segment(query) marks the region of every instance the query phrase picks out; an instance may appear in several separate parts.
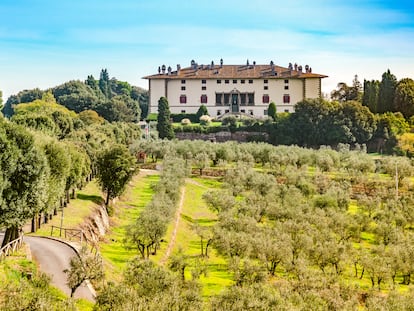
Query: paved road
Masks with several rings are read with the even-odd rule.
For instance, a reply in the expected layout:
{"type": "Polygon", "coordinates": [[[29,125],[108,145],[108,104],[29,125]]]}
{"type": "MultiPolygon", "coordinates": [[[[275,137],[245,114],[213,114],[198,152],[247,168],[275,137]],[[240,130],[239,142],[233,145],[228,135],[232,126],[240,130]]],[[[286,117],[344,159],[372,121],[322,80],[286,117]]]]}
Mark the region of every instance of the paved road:
{"type": "MultiPolygon", "coordinates": [[[[70,247],[64,243],[54,240],[45,238],[24,236],[24,240],[30,247],[33,258],[38,264],[40,271],[41,271],[47,274],[51,277],[51,284],[61,290],[69,296],[70,294],[70,290],[66,283],[66,274],[62,271],[69,267],[70,258],[76,255],[75,251],[70,247]]],[[[93,296],[89,288],[83,284],[76,291],[74,297],[77,298],[83,298],[93,302],[95,301],[93,296]]],[[[0,233],[0,241],[4,240],[3,239],[2,233],[0,233]]]]}

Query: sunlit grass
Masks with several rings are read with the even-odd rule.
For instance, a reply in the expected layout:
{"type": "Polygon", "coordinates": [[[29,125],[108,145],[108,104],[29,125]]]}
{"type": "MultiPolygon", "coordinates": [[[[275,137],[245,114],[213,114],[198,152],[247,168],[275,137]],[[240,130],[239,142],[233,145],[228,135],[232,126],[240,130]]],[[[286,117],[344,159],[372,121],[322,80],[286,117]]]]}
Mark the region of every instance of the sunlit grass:
{"type": "Polygon", "coordinates": [[[127,249],[124,240],[126,236],[126,229],[128,225],[132,224],[146,206],[150,201],[154,192],[151,186],[158,181],[160,175],[149,175],[143,176],[139,175],[134,177],[124,194],[114,205],[114,215],[111,219],[112,224],[110,232],[105,236],[105,240],[100,243],[100,250],[105,262],[106,274],[107,280],[120,280],[122,273],[128,261],[138,255],[138,251],[133,249],[127,249]]]}
{"type": "MultiPolygon", "coordinates": [[[[35,235],[50,236],[52,226],[60,227],[62,222],[62,228],[73,229],[78,228],[80,224],[82,224],[86,218],[92,214],[95,209],[103,203],[102,193],[96,180],[90,182],[81,190],[77,190],[77,198],[71,200],[67,207],[63,208],[63,215],[61,210],[58,211],[58,215],[55,215],[47,224],[43,224],[37,231],[35,235]]],[[[53,229],[53,236],[58,237],[60,232],[58,229],[53,229]]]]}

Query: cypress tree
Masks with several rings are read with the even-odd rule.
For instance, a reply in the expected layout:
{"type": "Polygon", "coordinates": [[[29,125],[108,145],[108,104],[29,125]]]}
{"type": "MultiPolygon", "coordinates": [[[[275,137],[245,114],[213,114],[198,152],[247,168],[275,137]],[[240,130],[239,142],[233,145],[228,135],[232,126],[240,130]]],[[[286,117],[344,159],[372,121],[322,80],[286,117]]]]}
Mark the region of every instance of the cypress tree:
{"type": "Polygon", "coordinates": [[[383,113],[389,111],[393,111],[393,106],[396,84],[397,86],[397,80],[395,76],[396,75],[391,74],[390,70],[388,68],[387,72],[383,73],[381,82],[379,88],[378,111],[378,113],[383,113]]]}
{"type": "Polygon", "coordinates": [[[276,115],[277,111],[276,106],[274,102],[271,102],[268,107],[268,113],[267,113],[270,118],[271,116],[274,122],[276,119],[276,115]]]}
{"type": "Polygon", "coordinates": [[[165,97],[161,97],[158,102],[158,109],[157,126],[157,130],[159,134],[159,138],[163,139],[165,138],[169,139],[173,139],[174,137],[174,132],[172,127],[169,106],[168,101],[165,97]]]}

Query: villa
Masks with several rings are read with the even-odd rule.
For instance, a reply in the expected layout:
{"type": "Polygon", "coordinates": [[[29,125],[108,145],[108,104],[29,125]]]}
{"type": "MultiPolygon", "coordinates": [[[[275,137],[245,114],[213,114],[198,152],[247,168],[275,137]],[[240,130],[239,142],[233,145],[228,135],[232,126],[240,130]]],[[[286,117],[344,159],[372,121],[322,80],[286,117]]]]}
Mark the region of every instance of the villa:
{"type": "Polygon", "coordinates": [[[243,65],[225,65],[221,59],[217,65],[213,61],[208,65],[199,64],[192,60],[189,67],[183,68],[178,64],[175,71],[170,67],[163,65],[158,68],[158,73],[144,78],[149,80],[150,104],[150,112],[156,113],[158,109],[158,100],[162,97],[167,97],[171,113],[196,113],[201,105],[205,105],[211,117],[218,117],[230,113],[243,113],[259,117],[266,116],[269,103],[274,102],[277,108],[277,112],[293,112],[295,103],[308,98],[321,98],[321,80],[328,76],[314,73],[309,65],[303,66],[291,63],[286,67],[277,66],[272,61],[267,65],[261,65],[248,61],[243,65]]]}

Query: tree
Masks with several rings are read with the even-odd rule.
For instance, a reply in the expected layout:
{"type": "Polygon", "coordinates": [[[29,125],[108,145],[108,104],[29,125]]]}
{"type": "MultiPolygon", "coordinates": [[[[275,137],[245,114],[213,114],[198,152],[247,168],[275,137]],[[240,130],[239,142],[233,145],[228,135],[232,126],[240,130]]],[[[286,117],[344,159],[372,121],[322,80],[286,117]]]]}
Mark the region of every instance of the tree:
{"type": "Polygon", "coordinates": [[[67,284],[71,290],[71,296],[72,298],[76,290],[84,281],[89,280],[101,280],[104,276],[102,259],[99,254],[93,254],[89,252],[86,246],[83,246],[78,254],[71,258],[69,264],[70,268],[63,271],[67,274],[67,284]]]}
{"type": "Polygon", "coordinates": [[[159,134],[159,138],[163,139],[165,138],[170,139],[174,138],[174,132],[172,126],[170,117],[170,113],[168,101],[165,97],[161,97],[158,102],[158,107],[157,126],[157,130],[159,134]]]}
{"type": "Polygon", "coordinates": [[[379,88],[378,111],[376,112],[382,113],[390,111],[395,111],[393,108],[394,99],[395,93],[395,89],[397,84],[397,80],[395,76],[396,75],[391,74],[390,70],[388,68],[387,72],[383,73],[381,82],[379,88]]]}
{"type": "Polygon", "coordinates": [[[331,94],[331,98],[340,102],[344,102],[352,100],[359,101],[361,97],[362,93],[362,86],[358,79],[358,75],[354,75],[353,83],[351,87],[346,84],[347,83],[342,82],[338,83],[337,88],[337,90],[334,90],[331,94]]]}
{"type": "Polygon", "coordinates": [[[414,79],[406,78],[399,81],[397,85],[395,90],[394,105],[394,110],[402,113],[407,120],[414,115],[414,79]]]}
{"type": "Polygon", "coordinates": [[[112,95],[110,87],[109,75],[107,69],[102,69],[100,75],[99,83],[99,87],[104,96],[108,99],[112,97],[112,95]]]}
{"type": "Polygon", "coordinates": [[[362,103],[363,105],[368,107],[372,113],[377,113],[378,111],[378,102],[379,92],[380,82],[377,80],[372,80],[370,81],[364,80],[362,103]]]}
{"type": "Polygon", "coordinates": [[[2,246],[18,238],[21,227],[30,219],[35,215],[44,209],[47,198],[47,182],[49,174],[46,157],[35,142],[33,135],[20,126],[14,124],[0,119],[0,167],[2,171],[2,178],[0,178],[0,227],[6,227],[5,235],[2,246]]]}
{"type": "Polygon", "coordinates": [[[69,81],[52,89],[53,94],[57,102],[65,107],[78,113],[85,110],[92,109],[100,102],[94,91],[91,87],[84,83],[80,81],[69,81]]]}
{"type": "Polygon", "coordinates": [[[269,104],[268,109],[268,113],[267,111],[268,116],[272,118],[274,122],[276,120],[277,112],[276,106],[274,102],[273,101],[269,104]]]}
{"type": "Polygon", "coordinates": [[[129,182],[136,171],[136,166],[135,168],[136,161],[127,148],[122,145],[116,145],[104,151],[98,156],[98,179],[100,184],[107,195],[106,198],[106,205],[108,206],[110,200],[122,194],[128,182],[129,182]]]}
{"type": "Polygon", "coordinates": [[[196,119],[197,121],[201,119],[199,118],[204,115],[208,115],[208,111],[206,106],[205,105],[201,105],[198,110],[196,114],[196,119]]]}
{"type": "Polygon", "coordinates": [[[0,91],[0,112],[3,108],[3,96],[2,98],[3,94],[1,90],[0,91]]]}
{"type": "Polygon", "coordinates": [[[14,113],[14,107],[19,104],[22,103],[29,103],[35,100],[43,98],[42,97],[44,92],[37,88],[36,89],[30,90],[26,90],[22,91],[15,95],[10,96],[6,102],[4,107],[3,108],[2,112],[3,112],[5,116],[10,118],[14,113]]]}

